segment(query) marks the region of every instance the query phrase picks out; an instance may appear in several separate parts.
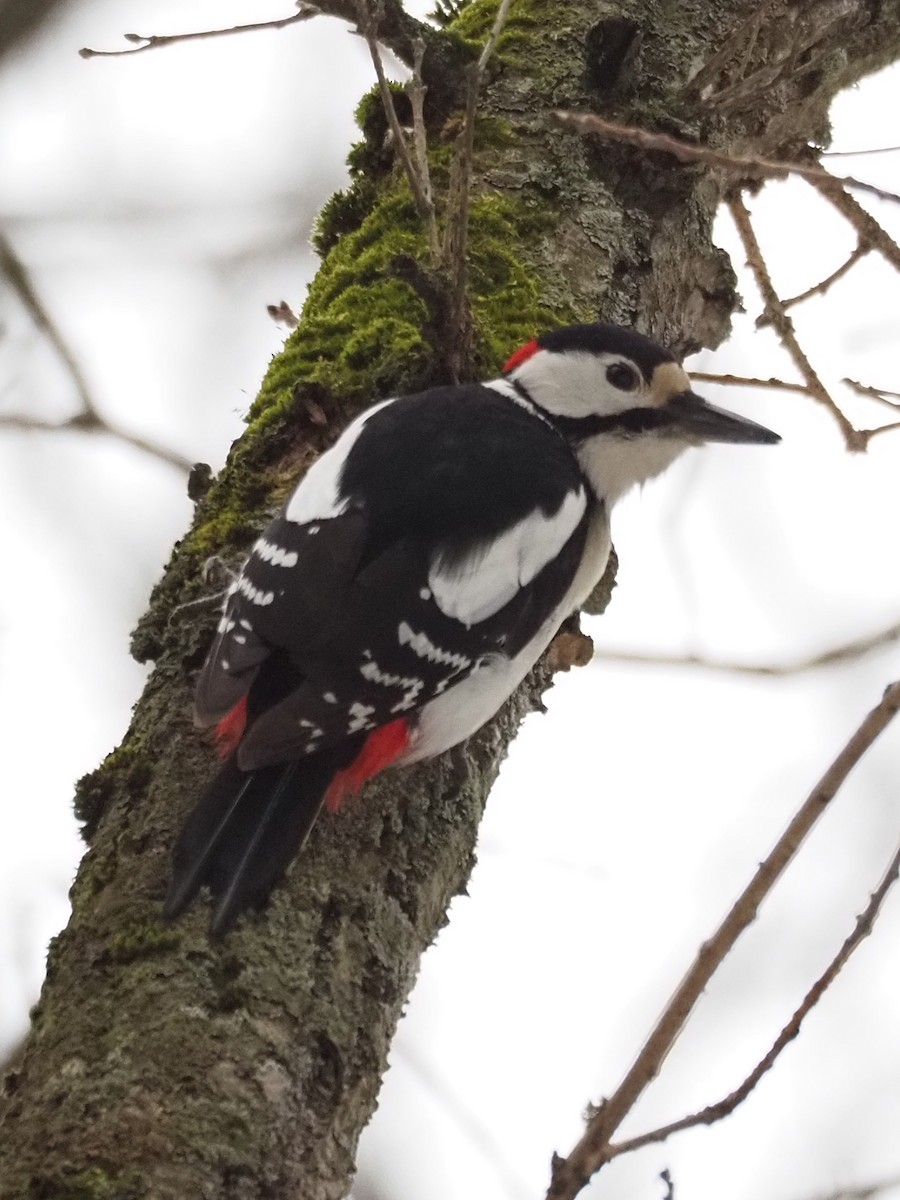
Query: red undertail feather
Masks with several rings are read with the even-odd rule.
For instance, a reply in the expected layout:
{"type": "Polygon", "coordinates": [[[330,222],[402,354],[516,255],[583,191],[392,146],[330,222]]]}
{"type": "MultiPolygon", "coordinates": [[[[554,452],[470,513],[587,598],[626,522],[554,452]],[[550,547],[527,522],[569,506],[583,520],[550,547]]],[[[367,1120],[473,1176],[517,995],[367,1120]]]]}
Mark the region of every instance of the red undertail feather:
{"type": "Polygon", "coordinates": [[[246,726],[248,717],[247,706],[247,696],[245,695],[238,702],[232,710],[215,726],[214,735],[217,752],[220,758],[224,759],[233,751],[243,736],[246,726]]]}
{"type": "Polygon", "coordinates": [[[532,340],[520,348],[508,359],[503,368],[503,373],[507,374],[519,366],[540,349],[539,344],[537,340],[532,340]]]}
{"type": "Polygon", "coordinates": [[[405,718],[400,718],[378,728],[369,734],[359,753],[350,765],[336,773],[326,793],[324,803],[329,812],[337,812],[346,796],[355,794],[367,780],[373,777],[397,760],[409,744],[409,724],[405,718]]]}

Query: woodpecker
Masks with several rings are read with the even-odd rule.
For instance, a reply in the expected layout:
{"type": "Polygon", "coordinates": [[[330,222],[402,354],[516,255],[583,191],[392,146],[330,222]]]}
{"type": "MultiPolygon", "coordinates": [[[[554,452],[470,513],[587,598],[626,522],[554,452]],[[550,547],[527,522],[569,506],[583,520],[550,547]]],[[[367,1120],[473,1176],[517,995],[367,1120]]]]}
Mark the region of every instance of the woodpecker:
{"type": "Polygon", "coordinates": [[[489,720],[530,670],[567,616],[578,610],[603,574],[610,550],[609,511],[627,491],[664,471],[687,448],[708,442],[770,444],[781,438],[760,424],[708,404],[692,391],[689,376],[671,353],[634,330],[598,323],[556,328],[514,352],[499,378],[479,384],[439,387],[375,404],[357,418],[307,472],[255,545],[227,595],[218,631],[196,684],[196,723],[215,730],[226,759],[192,812],[177,842],[165,912],[178,916],[205,884],[215,897],[211,932],[222,935],[243,910],[262,905],[301,848],[321,809],[338,810],[343,799],[380,771],[433,757],[460,743],[489,720]]]}

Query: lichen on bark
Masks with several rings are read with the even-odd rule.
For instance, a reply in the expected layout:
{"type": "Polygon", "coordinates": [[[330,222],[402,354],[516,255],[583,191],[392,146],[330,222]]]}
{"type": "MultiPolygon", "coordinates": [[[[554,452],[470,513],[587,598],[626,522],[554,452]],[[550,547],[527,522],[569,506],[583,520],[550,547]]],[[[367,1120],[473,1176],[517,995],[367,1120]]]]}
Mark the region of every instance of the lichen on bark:
{"type": "MultiPolygon", "coordinates": [[[[74,886],[72,920],[50,949],[47,979],[23,1061],[6,1080],[0,1166],[3,1200],[104,1200],[271,1197],[335,1200],[347,1192],[359,1132],[373,1111],[391,1037],[420,960],[470,873],[479,818],[503,754],[523,715],[538,706],[549,675],[540,667],[464,752],[378,780],[345,814],[319,822],[299,863],[261,916],[244,922],[222,945],[209,943],[202,904],[174,927],[159,920],[168,853],[176,828],[213,769],[211,752],[189,724],[190,683],[209,640],[213,617],[182,606],[203,595],[202,564],[211,553],[234,563],[289,487],[355,411],[381,395],[439,382],[441,357],[429,307],[396,264],[402,257],[424,260],[424,244],[406,184],[379,134],[370,102],[349,191],[329,205],[319,225],[319,245],[326,253],[298,327],[269,367],[246,427],[173,556],[134,637],[134,654],[156,664],[123,743],[77,790],[90,847],[74,886]],[[310,403],[328,419],[324,426],[310,419],[310,403]]],[[[819,65],[728,108],[708,108],[685,88],[756,10],[745,0],[681,4],[579,0],[518,0],[482,98],[474,167],[470,268],[474,374],[496,370],[504,355],[544,325],[598,317],[635,326],[682,351],[721,341],[736,303],[732,269],[710,238],[721,183],[693,167],[558,131],[547,118],[552,109],[597,107],[621,119],[770,155],[821,136],[833,93],[899,52],[897,11],[864,3],[805,5],[803,20],[820,21],[819,65]]],[[[495,14],[494,0],[475,0],[429,45],[437,63],[452,63],[483,38],[495,14]]],[[[446,107],[459,86],[435,80],[430,136],[435,181],[445,181],[457,121],[446,107]]],[[[775,5],[768,32],[744,64],[751,73],[779,54],[791,17],[775,5]]],[[[738,67],[725,59],[718,82],[733,88],[738,67]]]]}

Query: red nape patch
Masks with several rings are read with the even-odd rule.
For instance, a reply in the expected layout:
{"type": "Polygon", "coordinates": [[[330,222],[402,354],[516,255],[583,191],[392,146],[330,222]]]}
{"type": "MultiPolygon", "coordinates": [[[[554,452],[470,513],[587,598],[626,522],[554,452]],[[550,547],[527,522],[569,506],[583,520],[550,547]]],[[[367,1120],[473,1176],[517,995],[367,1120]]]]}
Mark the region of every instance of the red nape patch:
{"type": "Polygon", "coordinates": [[[226,758],[235,748],[240,741],[245,731],[247,720],[247,696],[245,695],[237,704],[215,727],[214,736],[217,752],[220,758],[226,758]]]}
{"type": "Polygon", "coordinates": [[[330,812],[337,812],[346,796],[356,794],[365,781],[373,777],[397,760],[409,743],[409,726],[406,718],[400,718],[373,731],[367,738],[360,752],[350,766],[336,773],[329,787],[324,800],[325,806],[330,812]]]}
{"type": "Polygon", "coordinates": [[[519,349],[508,359],[503,368],[503,373],[507,374],[519,366],[540,349],[538,341],[534,339],[519,349]]]}

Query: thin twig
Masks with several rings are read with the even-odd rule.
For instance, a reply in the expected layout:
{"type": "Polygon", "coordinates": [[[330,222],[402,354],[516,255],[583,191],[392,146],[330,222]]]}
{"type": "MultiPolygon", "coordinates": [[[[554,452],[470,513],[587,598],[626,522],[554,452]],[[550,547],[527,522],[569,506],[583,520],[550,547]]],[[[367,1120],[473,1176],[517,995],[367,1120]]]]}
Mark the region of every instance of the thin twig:
{"type": "Polygon", "coordinates": [[[8,280],[37,328],[50,344],[63,364],[71,380],[81,406],[79,412],[58,423],[20,414],[0,413],[0,427],[21,431],[52,432],[68,431],[105,434],[186,472],[190,471],[192,463],[167,447],[115,427],[101,415],[91,393],[86,379],[74,354],[35,290],[27,270],[4,235],[0,232],[0,271],[8,280]]]}
{"type": "Polygon", "coordinates": [[[820,157],[828,158],[833,157],[853,157],[875,155],[886,153],[892,153],[900,151],[900,145],[868,149],[849,151],[825,151],[820,153],[820,157]]]}
{"type": "Polygon", "coordinates": [[[609,1160],[612,1137],[651,1081],[655,1078],[710,979],[742,933],[754,921],[759,908],[841,786],[848,774],[900,710],[900,680],[888,686],[879,704],[873,708],[821,778],[711,938],[701,946],[698,955],[639,1052],[635,1062],[613,1095],[603,1102],[590,1121],[582,1138],[567,1159],[554,1158],[548,1200],[572,1200],[600,1167],[609,1160]]]}
{"type": "Polygon", "coordinates": [[[48,421],[24,415],[0,413],[0,427],[17,431],[44,433],[58,433],[71,432],[103,435],[138,450],[174,467],[185,474],[189,474],[194,463],[170,448],[146,438],[123,430],[98,416],[88,417],[84,412],[59,422],[48,421]]]}
{"type": "Polygon", "coordinates": [[[755,178],[763,177],[780,178],[795,175],[814,183],[837,184],[876,195],[883,199],[900,203],[900,195],[848,176],[840,177],[834,176],[820,168],[793,162],[784,162],[753,156],[733,155],[714,150],[710,147],[686,142],[668,135],[619,124],[593,114],[559,110],[553,113],[553,118],[562,126],[583,134],[594,134],[635,146],[641,149],[671,154],[682,163],[703,163],[709,166],[743,174],[755,178]]]}
{"type": "MultiPolygon", "coordinates": [[[[793,393],[806,395],[816,399],[815,393],[805,384],[785,381],[775,378],[765,379],[739,376],[731,374],[717,374],[691,371],[692,380],[703,382],[709,382],[719,385],[753,387],[786,391],[793,393]]],[[[890,393],[846,378],[841,381],[867,398],[881,402],[895,410],[900,406],[900,393],[890,393]],[[897,403],[887,397],[896,396],[897,403]]],[[[854,442],[853,449],[867,449],[869,443],[875,436],[898,428],[898,423],[891,423],[868,429],[854,429],[853,434],[854,442]]],[[[761,318],[757,322],[758,326],[766,323],[761,318]]]]}
{"type": "Polygon", "coordinates": [[[893,422],[873,428],[857,431],[866,449],[873,438],[884,433],[900,429],[900,422],[893,422]]]}
{"type": "Polygon", "coordinates": [[[413,121],[413,142],[417,166],[426,202],[434,209],[433,195],[427,149],[427,132],[424,115],[424,102],[427,89],[422,78],[422,67],[426,45],[422,39],[416,39],[414,46],[414,64],[411,76],[406,86],[410,99],[413,121]]]}
{"type": "Polygon", "coordinates": [[[690,371],[691,379],[695,381],[714,383],[718,385],[750,387],[787,391],[807,395],[809,390],[805,384],[785,381],[772,377],[766,379],[754,377],[747,377],[730,374],[720,374],[690,371]]]}
{"type": "Polygon", "coordinates": [[[900,872],[900,846],[895,852],[879,885],[871,895],[865,910],[858,917],[854,927],[822,975],[818,978],[768,1051],[738,1087],[721,1100],[701,1110],[641,1135],[610,1145],[608,1160],[652,1144],[662,1142],[675,1133],[701,1125],[711,1125],[727,1117],[751,1094],[765,1074],[771,1070],[784,1050],[799,1034],[804,1020],[834,981],[853,953],[871,932],[884,901],[900,872]]]}
{"type": "Polygon", "coordinates": [[[469,333],[469,321],[466,298],[468,263],[468,235],[470,204],[470,186],[473,168],[475,127],[478,98],[485,70],[495,49],[506,23],[512,0],[501,0],[491,31],[476,63],[467,69],[466,104],[462,127],[458,136],[448,192],[448,203],[442,251],[443,264],[450,278],[450,326],[457,344],[449,356],[452,374],[458,375],[466,355],[469,333]]]}
{"type": "Polygon", "coordinates": [[[820,176],[807,176],[806,181],[828,200],[855,229],[861,242],[877,252],[896,270],[900,271],[900,246],[887,232],[871,214],[866,211],[846,190],[845,181],[824,171],[820,176]]]}
{"type": "Polygon", "coordinates": [[[32,285],[28,271],[5,236],[0,231],[0,274],[6,277],[37,328],[52,346],[70,376],[82,408],[82,416],[97,417],[97,410],[85,377],[73,353],[32,285]]]}
{"type": "Polygon", "coordinates": [[[483,48],[477,63],[477,68],[479,75],[476,86],[480,86],[482,75],[495,49],[506,23],[511,5],[511,0],[501,0],[491,32],[483,48]]]}
{"type": "Polygon", "coordinates": [[[893,409],[900,407],[900,393],[863,384],[848,377],[844,377],[841,381],[863,397],[877,401],[893,409]]]}
{"type": "Polygon", "coordinates": [[[133,33],[125,34],[125,39],[134,44],[127,48],[118,50],[98,50],[87,47],[81,48],[78,52],[82,58],[109,57],[116,57],[135,54],[183,42],[208,39],[268,29],[280,29],[312,18],[320,13],[319,9],[311,4],[300,4],[297,11],[286,17],[230,27],[196,31],[170,35],[141,35],[133,33]]]}
{"type": "Polygon", "coordinates": [[[410,187],[418,214],[425,227],[433,261],[437,260],[440,250],[438,238],[434,205],[426,190],[419,172],[410,155],[405,133],[400,124],[393,98],[385,73],[375,33],[375,23],[367,0],[358,0],[359,29],[367,44],[375,71],[382,102],[397,153],[410,187]]]}
{"type": "MultiPolygon", "coordinates": [[[[785,310],[800,304],[816,295],[825,295],[830,288],[840,279],[851,270],[853,266],[869,253],[872,248],[868,245],[861,241],[843,263],[823,280],[795,296],[783,300],[782,305],[785,310]]],[[[759,322],[760,326],[766,322],[759,322]]]]}
{"type": "Polygon", "coordinates": [[[813,656],[783,664],[753,664],[689,654],[685,655],[608,650],[596,650],[594,661],[618,662],[641,665],[693,667],[715,672],[772,678],[782,678],[856,660],[900,640],[900,621],[888,627],[834,647],[813,656]]]}
{"type": "Polygon", "coordinates": [[[799,343],[792,322],[776,292],[754,231],[748,210],[741,196],[734,196],[727,203],[747,255],[747,259],[763,299],[765,316],[775,329],[781,341],[805,382],[810,396],[830,412],[842,431],[847,446],[852,452],[865,450],[867,443],[861,432],[856,430],[828,392],[799,343]]]}

